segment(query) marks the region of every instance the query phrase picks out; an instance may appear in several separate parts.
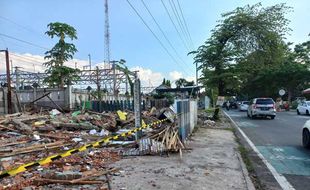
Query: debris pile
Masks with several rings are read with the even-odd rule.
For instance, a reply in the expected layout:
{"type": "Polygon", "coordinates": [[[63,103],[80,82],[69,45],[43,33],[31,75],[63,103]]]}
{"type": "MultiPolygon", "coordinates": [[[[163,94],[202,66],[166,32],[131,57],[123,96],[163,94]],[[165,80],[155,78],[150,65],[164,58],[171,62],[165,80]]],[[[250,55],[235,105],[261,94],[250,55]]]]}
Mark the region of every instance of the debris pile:
{"type": "MultiPolygon", "coordinates": [[[[134,113],[129,111],[125,112],[119,111],[115,112],[101,113],[89,111],[78,111],[66,113],[54,109],[48,112],[33,113],[29,112],[0,116],[0,173],[15,168],[24,164],[43,159],[84,145],[106,137],[124,133],[134,129],[134,113]]],[[[124,156],[133,155],[158,154],[171,151],[175,152],[180,151],[185,148],[178,136],[178,129],[171,118],[165,122],[157,122],[161,119],[170,117],[172,111],[167,109],[161,110],[154,109],[142,113],[142,124],[158,123],[155,128],[147,128],[142,130],[142,138],[136,142],[134,133],[120,138],[96,149],[88,149],[69,156],[28,170],[20,173],[14,176],[1,179],[0,189],[21,189],[25,187],[43,187],[47,185],[50,188],[66,188],[65,185],[80,185],[82,190],[84,185],[92,185],[94,189],[104,189],[109,188],[109,176],[118,171],[116,168],[108,168],[110,164],[120,159],[124,156]],[[107,184],[105,187],[101,184],[107,184]]]]}

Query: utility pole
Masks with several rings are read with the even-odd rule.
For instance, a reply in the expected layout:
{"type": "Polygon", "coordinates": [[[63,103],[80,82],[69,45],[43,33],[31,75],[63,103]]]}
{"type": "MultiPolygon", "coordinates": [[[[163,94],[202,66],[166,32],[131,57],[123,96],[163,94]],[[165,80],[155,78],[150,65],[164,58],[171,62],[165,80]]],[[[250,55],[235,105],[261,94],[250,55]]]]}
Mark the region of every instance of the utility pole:
{"type": "Polygon", "coordinates": [[[8,90],[7,94],[8,108],[8,113],[11,114],[12,112],[12,107],[11,90],[11,76],[10,69],[9,54],[8,49],[4,50],[0,50],[0,52],[5,52],[6,64],[6,72],[7,86],[8,90]]]}
{"type": "Polygon", "coordinates": [[[89,62],[89,70],[91,70],[91,56],[92,55],[88,54],[89,62]]]}
{"type": "Polygon", "coordinates": [[[96,66],[96,80],[97,88],[97,92],[99,103],[99,110],[101,113],[101,98],[102,100],[101,95],[100,89],[101,87],[99,75],[99,68],[100,67],[96,66]]]}
{"type": "Polygon", "coordinates": [[[15,67],[13,68],[15,68],[16,80],[16,90],[19,90],[20,84],[19,70],[19,68],[22,68],[17,66],[15,67]]]}
{"type": "Polygon", "coordinates": [[[198,86],[198,63],[196,61],[196,86],[198,86]]]}
{"type": "Polygon", "coordinates": [[[13,73],[13,65],[12,60],[10,60],[11,68],[11,76],[13,73]]]}
{"type": "Polygon", "coordinates": [[[109,61],[112,63],[113,75],[113,95],[116,96],[117,95],[116,92],[117,88],[116,90],[116,62],[119,62],[117,61],[109,61]]]}

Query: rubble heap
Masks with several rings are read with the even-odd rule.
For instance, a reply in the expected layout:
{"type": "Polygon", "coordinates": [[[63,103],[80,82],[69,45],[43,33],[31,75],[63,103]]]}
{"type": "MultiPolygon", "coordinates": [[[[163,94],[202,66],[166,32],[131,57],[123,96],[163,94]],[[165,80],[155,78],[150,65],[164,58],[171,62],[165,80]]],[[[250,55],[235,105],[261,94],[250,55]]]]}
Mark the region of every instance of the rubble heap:
{"type": "MultiPolygon", "coordinates": [[[[80,147],[88,143],[96,141],[105,137],[116,135],[134,129],[134,115],[131,111],[122,112],[122,111],[103,113],[99,113],[90,111],[78,111],[66,113],[62,113],[55,109],[44,113],[18,113],[4,116],[0,116],[0,172],[6,171],[21,165],[48,157],[71,149],[80,147]]],[[[109,175],[117,175],[118,169],[114,168],[108,168],[110,164],[119,160],[124,156],[152,154],[160,154],[171,151],[180,151],[184,146],[178,136],[178,131],[173,120],[161,123],[154,128],[148,128],[142,131],[142,138],[135,142],[135,134],[122,137],[117,141],[113,141],[107,145],[102,146],[97,149],[90,149],[52,162],[45,165],[30,169],[13,176],[1,179],[0,189],[21,189],[25,187],[30,187],[35,190],[38,187],[60,188],[69,185],[75,188],[85,186],[91,189],[105,189],[110,188],[109,181],[109,175]],[[101,184],[107,184],[105,187],[101,184]]],[[[167,109],[159,110],[153,109],[149,111],[142,112],[143,125],[156,122],[170,114],[171,116],[171,110],[167,109]]]]}

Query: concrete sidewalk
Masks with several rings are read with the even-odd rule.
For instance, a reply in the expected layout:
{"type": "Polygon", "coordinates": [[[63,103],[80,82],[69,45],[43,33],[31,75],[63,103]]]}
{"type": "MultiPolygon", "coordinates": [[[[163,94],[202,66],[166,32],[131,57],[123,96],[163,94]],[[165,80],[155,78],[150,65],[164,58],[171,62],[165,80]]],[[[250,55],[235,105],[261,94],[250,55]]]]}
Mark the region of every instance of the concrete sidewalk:
{"type": "Polygon", "coordinates": [[[151,190],[158,189],[163,189],[176,190],[180,189],[193,190],[224,190],[241,189],[239,190],[255,189],[248,175],[237,149],[238,145],[233,134],[230,130],[218,129],[213,129],[200,127],[195,133],[187,146],[193,150],[183,153],[182,160],[179,154],[173,155],[169,157],[151,156],[131,157],[115,163],[114,167],[122,168],[121,175],[112,177],[112,189],[134,190],[145,189],[151,190]]]}

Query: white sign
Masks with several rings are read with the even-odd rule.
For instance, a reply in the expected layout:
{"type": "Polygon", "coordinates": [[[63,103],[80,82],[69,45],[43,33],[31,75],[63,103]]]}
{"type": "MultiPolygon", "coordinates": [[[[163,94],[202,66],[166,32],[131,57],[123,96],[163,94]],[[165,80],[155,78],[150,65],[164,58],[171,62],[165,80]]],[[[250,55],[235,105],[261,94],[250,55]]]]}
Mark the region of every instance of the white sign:
{"type": "Polygon", "coordinates": [[[282,96],[286,93],[285,90],[281,89],[280,91],[279,89],[279,95],[282,96]]]}
{"type": "Polygon", "coordinates": [[[225,98],[224,96],[218,96],[217,102],[216,105],[221,106],[223,105],[225,98]]]}

